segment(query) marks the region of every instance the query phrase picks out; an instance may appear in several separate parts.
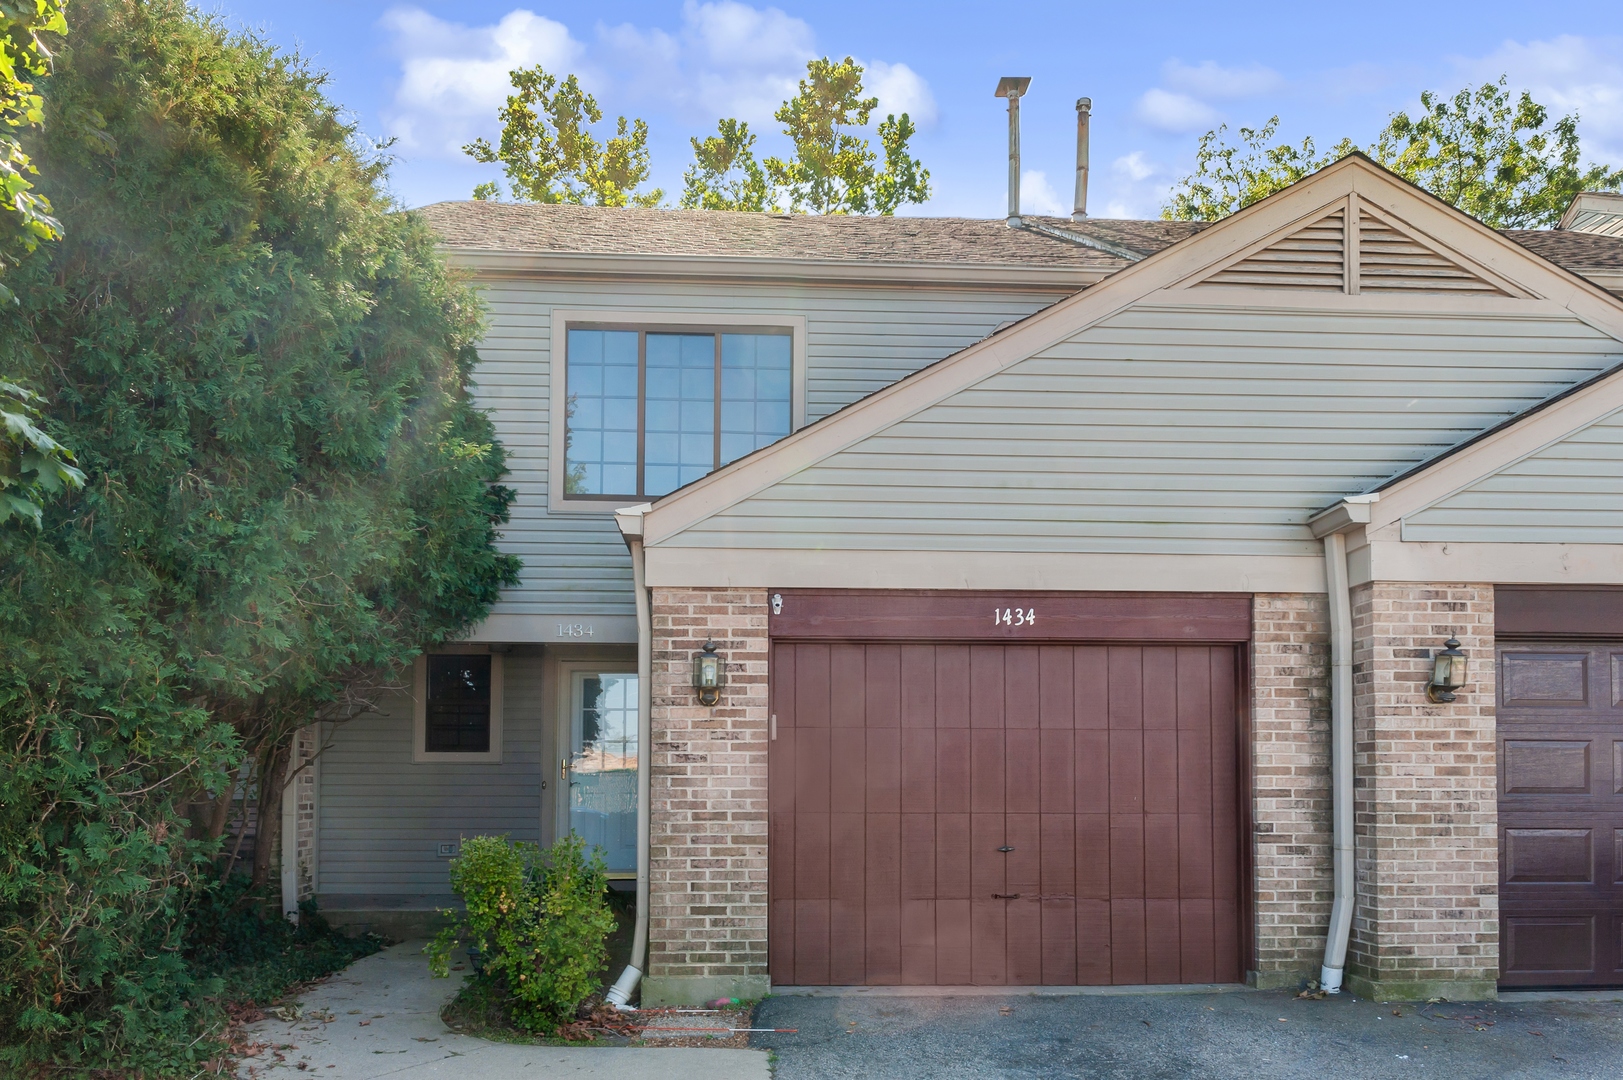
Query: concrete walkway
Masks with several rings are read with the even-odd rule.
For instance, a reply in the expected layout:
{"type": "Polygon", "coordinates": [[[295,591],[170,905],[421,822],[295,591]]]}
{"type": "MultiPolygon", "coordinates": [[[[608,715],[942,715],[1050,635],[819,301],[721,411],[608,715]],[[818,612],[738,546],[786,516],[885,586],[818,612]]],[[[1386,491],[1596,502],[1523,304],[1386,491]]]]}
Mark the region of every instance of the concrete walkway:
{"type": "Polygon", "coordinates": [[[389,1077],[406,1080],[509,1080],[562,1077],[578,1080],[619,1080],[638,1075],[658,1076],[667,1080],[769,1080],[768,1056],[764,1051],[708,1048],[550,1047],[495,1043],[450,1032],[439,1018],[439,1010],[458,990],[464,973],[440,980],[430,979],[422,941],[402,943],[359,961],[297,999],[297,1019],[270,1016],[248,1028],[251,1039],[269,1044],[258,1056],[243,1060],[238,1077],[289,1077],[300,1074],[354,1080],[389,1077]]]}

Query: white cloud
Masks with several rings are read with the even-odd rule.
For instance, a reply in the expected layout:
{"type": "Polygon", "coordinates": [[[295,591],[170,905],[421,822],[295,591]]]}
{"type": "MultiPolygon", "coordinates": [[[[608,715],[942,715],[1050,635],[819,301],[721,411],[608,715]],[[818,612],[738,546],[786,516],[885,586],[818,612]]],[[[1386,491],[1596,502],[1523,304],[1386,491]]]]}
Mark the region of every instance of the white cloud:
{"type": "Polygon", "coordinates": [[[907,113],[916,125],[922,128],[933,126],[937,119],[936,103],[928,85],[923,78],[904,63],[890,64],[880,61],[874,61],[864,65],[865,71],[864,83],[866,91],[879,99],[878,117],[907,113]]]}
{"type": "Polygon", "coordinates": [[[1145,93],[1136,104],[1135,113],[1140,120],[1153,128],[1175,134],[1181,134],[1210,129],[1222,120],[1220,114],[1208,105],[1186,94],[1154,88],[1145,93]]]}
{"type": "Polygon", "coordinates": [[[389,10],[380,21],[401,60],[401,78],[392,104],[384,118],[390,134],[398,138],[403,149],[422,149],[434,154],[460,158],[462,144],[494,124],[496,112],[510,90],[509,73],[515,68],[539,64],[552,72],[570,70],[583,51],[564,25],[521,8],[510,12],[494,25],[471,28],[440,19],[420,9],[407,7],[389,10]]]}
{"type": "Polygon", "coordinates": [[[1562,35],[1549,40],[1525,42],[1506,41],[1495,51],[1481,58],[1455,58],[1458,74],[1478,84],[1506,75],[1512,89],[1526,89],[1557,116],[1577,111],[1587,158],[1603,158],[1615,163],[1623,159],[1623,38],[1562,35]]]}
{"type": "Polygon", "coordinates": [[[1021,191],[1020,204],[1022,213],[1046,216],[1068,216],[1072,209],[1068,200],[1062,200],[1043,171],[1034,170],[1021,172],[1021,191]]]}
{"type": "Polygon", "coordinates": [[[1160,167],[1148,162],[1143,151],[1134,151],[1130,154],[1117,158],[1112,164],[1112,169],[1117,175],[1134,182],[1142,181],[1156,175],[1162,171],[1160,167]]]}
{"type": "Polygon", "coordinates": [[[1283,78],[1272,69],[1254,64],[1248,67],[1223,67],[1209,60],[1191,67],[1174,58],[1163,65],[1163,81],[1166,86],[1198,99],[1239,99],[1259,96],[1280,90],[1284,84],[1283,78]]]}

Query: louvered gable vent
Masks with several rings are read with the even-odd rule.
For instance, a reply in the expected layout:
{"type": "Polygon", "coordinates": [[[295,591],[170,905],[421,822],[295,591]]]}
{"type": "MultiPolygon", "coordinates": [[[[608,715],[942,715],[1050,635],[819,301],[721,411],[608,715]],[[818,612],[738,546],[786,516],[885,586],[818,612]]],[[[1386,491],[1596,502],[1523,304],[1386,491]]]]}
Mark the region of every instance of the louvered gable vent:
{"type": "Polygon", "coordinates": [[[1455,292],[1503,294],[1502,290],[1423,245],[1361,206],[1359,221],[1358,283],[1361,292],[1455,292]]]}
{"type": "Polygon", "coordinates": [[[1237,285],[1266,288],[1343,291],[1345,259],[1345,210],[1340,209],[1204,279],[1200,285],[1237,285]]]}

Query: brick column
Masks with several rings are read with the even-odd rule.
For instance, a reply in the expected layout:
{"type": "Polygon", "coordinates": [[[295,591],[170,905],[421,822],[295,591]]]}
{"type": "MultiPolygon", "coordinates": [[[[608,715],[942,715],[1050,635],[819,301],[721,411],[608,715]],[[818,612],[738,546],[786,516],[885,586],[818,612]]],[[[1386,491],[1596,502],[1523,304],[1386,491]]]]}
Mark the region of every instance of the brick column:
{"type": "Polygon", "coordinates": [[[1329,738],[1328,611],[1324,594],[1259,594],[1254,597],[1251,672],[1256,971],[1255,982],[1259,987],[1295,986],[1319,974],[1332,899],[1329,738]]]}
{"type": "Polygon", "coordinates": [[[1378,582],[1353,589],[1356,856],[1358,900],[1349,955],[1348,988],[1359,995],[1387,999],[1476,999],[1495,996],[1498,967],[1498,878],[1493,585],[1470,584],[1415,585],[1378,582]],[[1425,695],[1432,654],[1453,634],[1470,658],[1470,683],[1453,704],[1431,705],[1425,695]]]}
{"type": "Polygon", "coordinates": [[[767,597],[763,590],[652,590],[653,652],[651,779],[650,958],[641,998],[646,1005],[693,1004],[721,996],[760,997],[771,988],[767,973],[767,804],[768,670],[767,597]],[[692,656],[709,638],[726,658],[728,683],[716,707],[700,706],[691,687],[692,656]]]}

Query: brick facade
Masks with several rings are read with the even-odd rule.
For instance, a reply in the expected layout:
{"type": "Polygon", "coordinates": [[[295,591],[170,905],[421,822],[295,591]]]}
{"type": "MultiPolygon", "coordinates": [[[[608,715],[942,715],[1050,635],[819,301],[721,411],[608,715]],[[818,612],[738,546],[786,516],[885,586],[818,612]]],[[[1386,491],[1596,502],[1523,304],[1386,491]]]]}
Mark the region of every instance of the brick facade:
{"type": "Polygon", "coordinates": [[[1492,997],[1498,972],[1498,878],[1493,585],[1425,585],[1378,583],[1353,589],[1355,788],[1358,901],[1349,953],[1349,988],[1357,993],[1390,997],[1492,997]],[[1470,682],[1454,704],[1433,705],[1425,697],[1432,654],[1453,634],[1471,659],[1470,682]]]}
{"type": "Polygon", "coordinates": [[[1263,987],[1294,985],[1319,974],[1332,898],[1329,751],[1328,606],[1324,594],[1258,594],[1253,600],[1253,640],[1251,664],[1253,812],[1255,892],[1256,983],[1263,987]]]}
{"type": "Polygon", "coordinates": [[[768,692],[767,596],[763,590],[688,590],[655,588],[652,595],[653,651],[651,781],[650,952],[643,1000],[649,1004],[692,1003],[706,997],[761,994],[767,989],[767,772],[768,692]],[[717,707],[700,706],[691,687],[692,655],[712,638],[727,661],[727,685],[717,707]]]}

